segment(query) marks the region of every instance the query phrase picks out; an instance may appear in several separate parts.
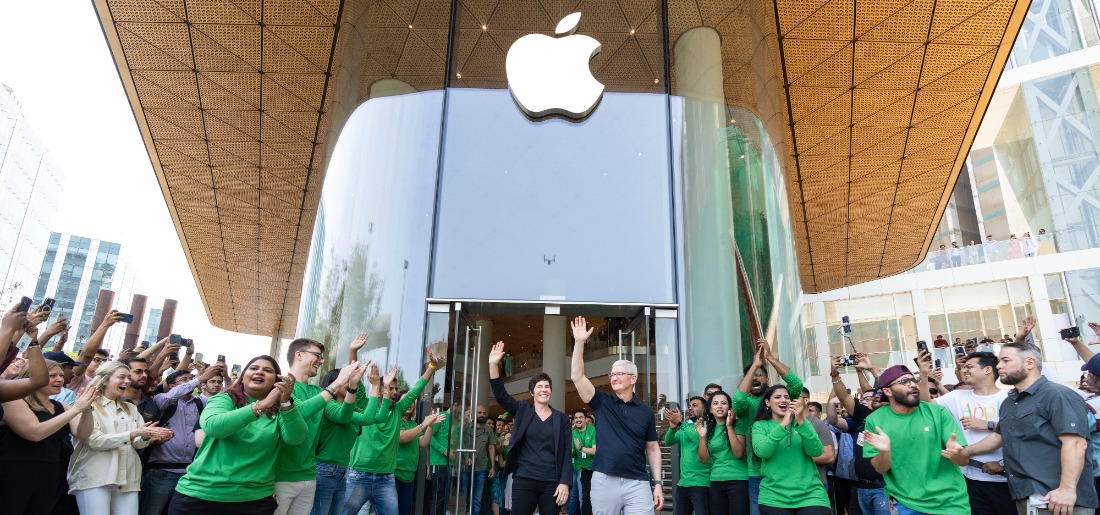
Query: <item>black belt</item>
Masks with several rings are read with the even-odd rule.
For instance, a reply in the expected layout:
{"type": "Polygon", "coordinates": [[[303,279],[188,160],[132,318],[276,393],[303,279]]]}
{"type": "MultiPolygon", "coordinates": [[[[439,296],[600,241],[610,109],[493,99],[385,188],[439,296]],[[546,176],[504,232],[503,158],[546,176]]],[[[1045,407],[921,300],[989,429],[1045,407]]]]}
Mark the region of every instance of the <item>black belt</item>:
{"type": "Polygon", "coordinates": [[[169,463],[153,462],[149,462],[145,464],[145,468],[152,469],[185,469],[192,463],[169,463]]]}

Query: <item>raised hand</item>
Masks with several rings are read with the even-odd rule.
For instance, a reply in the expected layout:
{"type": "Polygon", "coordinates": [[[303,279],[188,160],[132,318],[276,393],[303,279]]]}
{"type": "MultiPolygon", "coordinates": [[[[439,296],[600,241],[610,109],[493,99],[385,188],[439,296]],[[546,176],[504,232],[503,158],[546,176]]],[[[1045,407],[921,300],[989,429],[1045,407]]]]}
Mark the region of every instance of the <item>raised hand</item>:
{"type": "Polygon", "coordinates": [[[111,309],[108,313],[103,320],[100,327],[109,327],[113,325],[121,320],[121,314],[119,311],[111,309]]]}
{"type": "Polygon", "coordinates": [[[830,367],[830,373],[839,372],[839,368],[844,365],[842,365],[843,357],[841,356],[835,356],[831,358],[830,367]]]}
{"type": "Polygon", "coordinates": [[[764,365],[766,358],[764,348],[762,345],[758,345],[754,352],[753,362],[752,364],[758,368],[764,365]]]}
{"type": "Polygon", "coordinates": [[[431,365],[435,371],[442,368],[446,365],[446,357],[441,355],[437,355],[428,347],[427,352],[429,361],[429,365],[431,365]]]}
{"type": "Polygon", "coordinates": [[[333,388],[339,388],[339,387],[349,383],[351,376],[359,369],[359,361],[353,361],[341,369],[337,377],[333,383],[333,388]]]}
{"type": "Polygon", "coordinates": [[[855,368],[861,370],[869,370],[873,368],[869,355],[862,353],[856,353],[857,360],[855,364],[855,368]]]}
{"type": "Polygon", "coordinates": [[[275,385],[280,391],[280,395],[279,399],[280,403],[286,403],[290,401],[294,386],[296,382],[296,377],[292,374],[288,373],[285,378],[284,381],[275,385]]]}
{"type": "MultiPolygon", "coordinates": [[[[792,399],[793,406],[792,406],[794,413],[794,417],[797,423],[800,424],[804,422],[807,410],[807,405],[800,399],[792,399]]],[[[791,411],[790,407],[788,411],[789,412],[791,411]]]]}
{"type": "Polygon", "coordinates": [[[930,379],[934,379],[936,382],[940,382],[943,377],[943,373],[942,368],[936,368],[931,372],[930,379]]]}
{"type": "Polygon", "coordinates": [[[368,377],[368,381],[373,387],[377,387],[380,382],[380,375],[379,370],[377,364],[371,364],[369,372],[367,376],[368,377]]]}
{"type": "Polygon", "coordinates": [[[361,333],[354,339],[350,346],[350,352],[354,355],[360,349],[364,346],[370,336],[366,333],[361,333]]]}
{"type": "Polygon", "coordinates": [[[678,426],[682,423],[683,417],[682,413],[679,410],[666,408],[664,412],[665,418],[670,424],[678,426]]]}
{"type": "Polygon", "coordinates": [[[1029,316],[1024,319],[1019,329],[1019,333],[1015,336],[1017,341],[1021,341],[1025,340],[1027,335],[1031,333],[1037,323],[1037,319],[1033,316],[1029,316]]]}
{"type": "Polygon", "coordinates": [[[27,324],[27,313],[15,311],[19,307],[18,303],[8,311],[0,322],[0,330],[7,331],[12,331],[21,330],[27,324]]]}
{"type": "Polygon", "coordinates": [[[89,410],[93,406],[94,402],[98,399],[99,395],[98,391],[92,388],[82,388],[78,396],[73,404],[73,409],[76,411],[81,412],[89,410]]]}
{"type": "Polygon", "coordinates": [[[706,437],[707,430],[707,426],[703,420],[699,420],[695,422],[695,428],[698,435],[701,439],[706,437]]]}
{"type": "Polygon", "coordinates": [[[495,366],[499,365],[502,360],[504,356],[504,341],[498,341],[493,347],[488,357],[488,361],[490,365],[495,366]]]}
{"type": "Polygon", "coordinates": [[[791,399],[788,404],[787,409],[782,418],[781,423],[781,427],[788,428],[792,419],[793,419],[796,408],[797,399],[791,399]]]}
{"type": "Polygon", "coordinates": [[[359,383],[368,369],[373,366],[373,362],[369,359],[366,364],[361,365],[356,368],[355,372],[353,372],[349,378],[349,384],[355,385],[359,383]]]}
{"type": "Polygon", "coordinates": [[[928,350],[918,351],[917,362],[919,372],[921,376],[930,377],[932,366],[931,355],[928,350]]]}
{"type": "Polygon", "coordinates": [[[877,432],[873,433],[866,429],[863,434],[864,436],[864,441],[869,444],[881,453],[882,452],[889,452],[891,449],[891,443],[890,439],[880,428],[876,427],[877,432]]]}
{"type": "Polygon", "coordinates": [[[1088,322],[1088,326],[1093,330],[1098,339],[1097,343],[1100,343],[1100,323],[1092,322],[1088,322]]]}
{"type": "Polygon", "coordinates": [[[383,387],[388,388],[393,382],[397,374],[398,370],[398,366],[395,364],[385,375],[383,378],[383,387]]]}
{"type": "Polygon", "coordinates": [[[571,323],[572,333],[575,341],[579,342],[583,342],[590,338],[594,331],[594,327],[589,327],[585,318],[578,315],[571,323]]]}

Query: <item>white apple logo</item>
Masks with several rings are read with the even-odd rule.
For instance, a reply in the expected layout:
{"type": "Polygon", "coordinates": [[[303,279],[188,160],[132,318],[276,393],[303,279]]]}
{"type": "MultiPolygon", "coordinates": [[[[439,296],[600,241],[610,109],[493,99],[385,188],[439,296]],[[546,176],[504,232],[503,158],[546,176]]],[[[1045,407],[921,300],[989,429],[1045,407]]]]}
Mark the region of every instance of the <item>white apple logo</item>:
{"type": "Polygon", "coordinates": [[[562,19],[555,29],[555,37],[538,34],[529,34],[520,38],[510,47],[506,59],[506,72],[510,90],[515,101],[524,113],[534,119],[556,114],[576,119],[586,118],[601,100],[604,86],[592,76],[589,63],[601,50],[601,44],[593,38],[585,35],[574,35],[579,25],[581,13],[575,12],[562,19]]]}

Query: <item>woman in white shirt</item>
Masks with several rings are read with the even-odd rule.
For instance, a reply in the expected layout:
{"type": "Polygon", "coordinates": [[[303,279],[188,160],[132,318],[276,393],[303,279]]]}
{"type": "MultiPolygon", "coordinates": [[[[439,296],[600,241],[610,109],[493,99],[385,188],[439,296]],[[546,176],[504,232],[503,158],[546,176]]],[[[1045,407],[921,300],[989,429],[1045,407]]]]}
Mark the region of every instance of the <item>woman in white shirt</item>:
{"type": "Polygon", "coordinates": [[[155,441],[164,441],[171,437],[171,431],[146,424],[137,408],[121,397],[130,384],[130,368],[120,362],[110,362],[99,366],[86,388],[94,390],[100,395],[91,408],[93,427],[89,438],[77,438],[74,453],[69,464],[68,479],[71,494],[75,495],[81,513],[121,515],[137,515],[142,471],[137,449],[143,448],[155,441]]]}

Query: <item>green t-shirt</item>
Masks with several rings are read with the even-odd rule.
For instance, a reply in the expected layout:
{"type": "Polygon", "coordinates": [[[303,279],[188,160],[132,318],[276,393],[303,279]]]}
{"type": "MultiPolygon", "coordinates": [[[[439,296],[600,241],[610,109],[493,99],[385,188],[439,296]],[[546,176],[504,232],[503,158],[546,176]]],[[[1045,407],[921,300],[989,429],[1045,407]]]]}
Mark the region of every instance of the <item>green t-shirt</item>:
{"type": "MultiPolygon", "coordinates": [[[[586,424],[585,431],[579,431],[576,429],[572,429],[573,447],[573,467],[575,471],[586,470],[591,470],[594,455],[590,454],[584,453],[576,448],[575,442],[579,440],[581,448],[592,448],[595,444],[595,430],[594,426],[586,424]]],[[[498,449],[502,448],[498,445],[498,449]]]]}
{"type": "Polygon", "coordinates": [[[250,407],[257,400],[248,398],[248,405],[237,408],[227,393],[219,393],[210,398],[200,418],[200,426],[205,433],[205,437],[185,475],[178,482],[176,490],[185,495],[209,501],[230,502],[246,502],[272,496],[274,492],[276,458],[281,447],[301,445],[309,433],[297,407],[281,412],[273,419],[263,415],[257,418],[250,407]]]}
{"type": "Polygon", "coordinates": [[[322,390],[319,386],[295,381],[292,397],[307,427],[307,435],[303,444],[296,446],[280,446],[275,464],[275,473],[276,481],[283,482],[307,481],[316,477],[316,460],[315,449],[318,439],[320,426],[326,410],[345,411],[353,407],[341,408],[342,403],[331,401],[327,403],[321,394],[322,390]]]}
{"type": "Polygon", "coordinates": [[[435,425],[432,429],[432,436],[430,440],[429,451],[429,464],[432,466],[445,466],[450,465],[449,452],[450,450],[449,439],[451,424],[450,415],[449,411],[443,421],[435,425]]]}
{"type": "MultiPolygon", "coordinates": [[[[395,472],[397,464],[397,454],[399,443],[399,423],[407,409],[417,400],[427,382],[422,376],[403,397],[394,405],[389,413],[385,418],[373,425],[364,427],[361,435],[356,438],[351,454],[350,467],[358,471],[379,474],[390,474],[395,472]]],[[[353,425],[360,417],[361,413],[355,413],[352,418],[353,425]]]]}
{"type": "MultiPolygon", "coordinates": [[[[738,434],[749,435],[762,397],[754,396],[735,388],[732,394],[732,408],[738,419],[736,425],[738,434]]],[[[791,370],[782,377],[792,398],[798,397],[801,393],[803,386],[803,381],[791,370]]],[[[758,477],[762,475],[753,460],[747,460],[748,475],[754,477],[758,477]]]]}
{"type": "MultiPolygon", "coordinates": [[[[891,440],[891,467],[884,476],[887,494],[895,498],[906,507],[916,511],[949,515],[967,515],[971,513],[965,480],[960,468],[940,454],[953,433],[959,445],[967,445],[962,429],[946,407],[933,403],[921,402],[914,411],[905,415],[897,414],[888,405],[876,410],[866,419],[865,428],[873,432],[880,428],[891,440]]],[[[866,444],[862,446],[864,458],[871,458],[880,454],[873,446],[866,444]]]]}
{"type": "Polygon", "coordinates": [[[677,485],[683,487],[709,486],[710,480],[711,466],[710,462],[704,463],[700,462],[698,454],[699,436],[694,425],[690,423],[685,423],[676,428],[670,428],[664,439],[664,444],[668,446],[680,444],[680,478],[677,485]]]}
{"type": "MultiPolygon", "coordinates": [[[[748,480],[748,470],[745,457],[737,458],[733,452],[724,426],[716,426],[714,433],[708,443],[710,458],[707,462],[711,465],[710,480],[715,481],[748,480]]],[[[737,431],[735,426],[735,433],[744,434],[737,431]]]]}
{"type": "Polygon", "coordinates": [[[324,417],[321,422],[316,449],[316,459],[321,462],[335,465],[348,466],[350,462],[350,453],[362,425],[374,424],[376,420],[368,419],[367,415],[374,414],[377,419],[386,419],[390,411],[390,398],[381,399],[372,395],[368,400],[363,411],[357,413],[354,408],[359,402],[359,395],[354,406],[341,402],[341,409],[333,411],[326,408],[324,417]],[[353,424],[352,419],[355,414],[361,415],[355,420],[369,424],[353,424]]]}
{"type": "Polygon", "coordinates": [[[770,418],[753,423],[751,437],[752,449],[760,459],[761,483],[759,493],[759,504],[770,507],[792,509],[813,506],[830,507],[828,495],[818,475],[818,469],[812,458],[822,455],[824,448],[809,420],[797,425],[793,422],[786,428],[770,418]]]}
{"type": "MultiPolygon", "coordinates": [[[[420,455],[419,448],[419,438],[415,438],[407,443],[399,443],[396,468],[394,473],[396,480],[406,483],[411,483],[415,478],[415,474],[419,460],[420,455]]],[[[403,431],[414,428],[418,426],[417,422],[402,418],[399,424],[399,431],[403,431]]]]}

